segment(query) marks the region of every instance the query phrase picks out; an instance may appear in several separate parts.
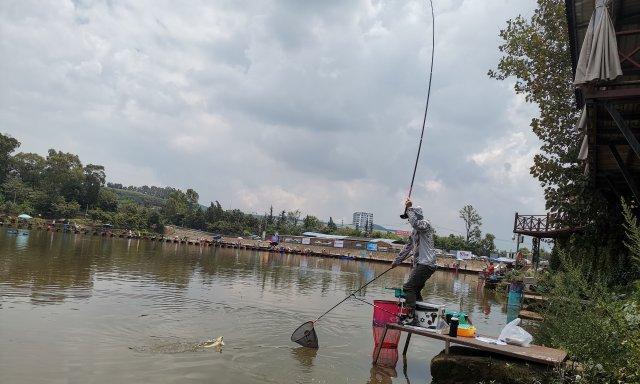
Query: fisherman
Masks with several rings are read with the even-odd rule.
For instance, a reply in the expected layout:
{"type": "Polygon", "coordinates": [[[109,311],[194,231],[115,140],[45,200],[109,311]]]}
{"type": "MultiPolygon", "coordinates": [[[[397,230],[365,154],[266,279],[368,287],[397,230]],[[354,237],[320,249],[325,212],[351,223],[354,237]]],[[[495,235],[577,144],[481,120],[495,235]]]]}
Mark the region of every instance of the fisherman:
{"type": "Polygon", "coordinates": [[[422,301],[421,291],[424,287],[427,281],[436,270],[436,257],[433,237],[434,230],[429,221],[424,218],[422,209],[419,207],[412,207],[411,199],[407,199],[405,205],[405,213],[400,217],[408,220],[413,230],[408,242],[392,263],[392,267],[396,267],[409,257],[413,255],[413,266],[409,277],[407,281],[403,286],[405,297],[405,304],[408,310],[407,315],[400,321],[406,325],[417,325],[418,321],[415,312],[416,301],[422,301]]]}

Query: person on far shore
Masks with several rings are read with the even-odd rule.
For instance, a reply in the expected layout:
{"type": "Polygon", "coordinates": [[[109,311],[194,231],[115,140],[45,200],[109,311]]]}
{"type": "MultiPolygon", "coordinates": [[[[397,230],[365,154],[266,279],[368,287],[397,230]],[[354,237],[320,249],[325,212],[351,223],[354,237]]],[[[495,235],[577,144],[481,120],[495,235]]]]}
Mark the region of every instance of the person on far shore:
{"type": "Polygon", "coordinates": [[[403,290],[405,295],[405,304],[408,310],[407,316],[401,319],[401,323],[407,325],[417,325],[418,323],[415,313],[416,301],[422,301],[421,292],[427,281],[436,270],[436,256],[433,237],[434,230],[429,221],[424,218],[422,209],[419,207],[413,207],[411,200],[407,199],[405,203],[405,213],[400,217],[408,220],[413,229],[412,233],[407,244],[399,253],[392,264],[392,268],[396,267],[409,257],[413,255],[413,264],[410,276],[407,281],[403,286],[403,290]]]}
{"type": "Polygon", "coordinates": [[[487,268],[487,275],[490,276],[494,274],[495,272],[495,267],[493,263],[494,262],[490,262],[487,268]]]}

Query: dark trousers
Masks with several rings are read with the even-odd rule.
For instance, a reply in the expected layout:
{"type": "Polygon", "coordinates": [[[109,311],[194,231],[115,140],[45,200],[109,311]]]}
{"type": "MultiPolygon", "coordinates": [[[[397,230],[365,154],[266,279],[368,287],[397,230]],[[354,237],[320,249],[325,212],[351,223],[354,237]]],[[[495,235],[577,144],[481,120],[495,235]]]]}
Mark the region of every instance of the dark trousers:
{"type": "Polygon", "coordinates": [[[407,281],[403,286],[405,297],[405,304],[409,309],[414,309],[417,301],[422,301],[421,291],[424,287],[427,281],[431,276],[435,272],[436,268],[428,265],[418,264],[411,270],[411,273],[407,281]]]}

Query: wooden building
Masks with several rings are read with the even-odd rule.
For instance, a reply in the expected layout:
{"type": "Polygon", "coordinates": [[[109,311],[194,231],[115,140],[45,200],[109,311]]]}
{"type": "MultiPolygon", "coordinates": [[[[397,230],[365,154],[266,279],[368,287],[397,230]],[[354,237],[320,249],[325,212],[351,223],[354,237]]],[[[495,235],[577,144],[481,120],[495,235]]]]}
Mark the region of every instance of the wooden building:
{"type": "Polygon", "coordinates": [[[577,108],[583,109],[585,115],[581,124],[585,134],[580,156],[585,161],[585,172],[593,186],[602,191],[609,199],[619,201],[620,197],[640,201],[640,145],[638,141],[640,134],[640,1],[626,0],[599,1],[591,0],[565,0],[570,42],[572,64],[575,75],[580,55],[591,19],[597,3],[605,4],[613,26],[622,75],[613,80],[601,79],[579,85],[576,91],[577,108]]]}

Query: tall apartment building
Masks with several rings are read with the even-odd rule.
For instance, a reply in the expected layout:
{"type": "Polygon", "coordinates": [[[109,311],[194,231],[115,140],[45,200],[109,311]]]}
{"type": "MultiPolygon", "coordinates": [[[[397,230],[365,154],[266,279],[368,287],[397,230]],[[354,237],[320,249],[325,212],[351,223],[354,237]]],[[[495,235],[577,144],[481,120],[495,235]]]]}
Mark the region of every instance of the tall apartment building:
{"type": "Polygon", "coordinates": [[[372,227],[373,225],[373,213],[363,212],[354,212],[353,215],[353,225],[357,228],[361,230],[364,230],[365,228],[372,227]]]}

